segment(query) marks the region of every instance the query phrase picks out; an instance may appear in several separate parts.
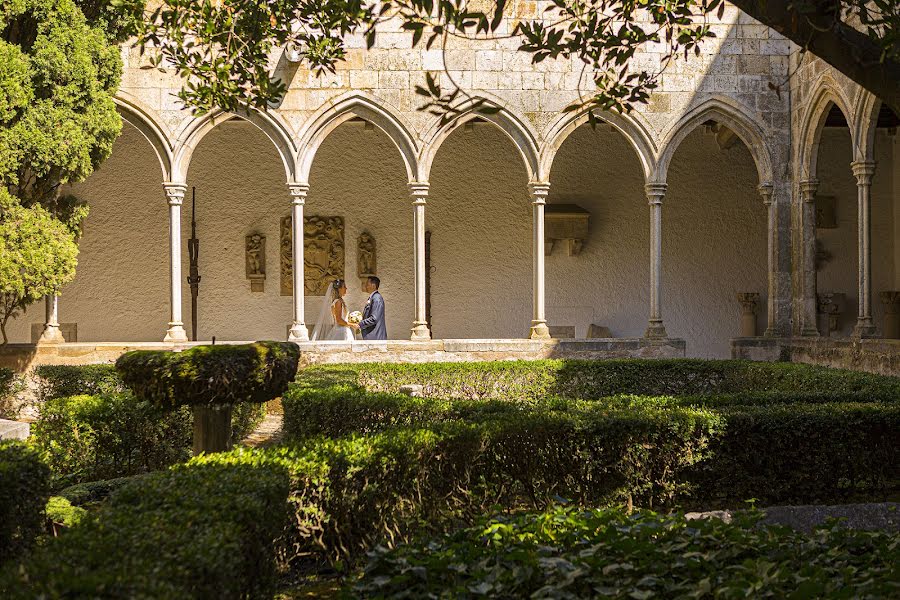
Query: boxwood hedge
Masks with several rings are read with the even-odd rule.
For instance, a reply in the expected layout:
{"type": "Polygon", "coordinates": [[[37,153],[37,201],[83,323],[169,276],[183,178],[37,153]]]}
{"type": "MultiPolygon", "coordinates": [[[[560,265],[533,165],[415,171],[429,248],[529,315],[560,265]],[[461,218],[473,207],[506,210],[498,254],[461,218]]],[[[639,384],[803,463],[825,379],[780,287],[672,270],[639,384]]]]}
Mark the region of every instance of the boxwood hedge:
{"type": "Polygon", "coordinates": [[[39,454],[22,442],[14,441],[0,441],[0,564],[16,557],[29,547],[44,527],[44,509],[50,494],[49,478],[50,471],[40,458],[39,454]]]}
{"type": "Polygon", "coordinates": [[[714,518],[687,521],[682,515],[663,516],[641,511],[629,515],[620,510],[584,510],[556,508],[543,513],[497,518],[445,536],[389,550],[382,546],[371,553],[362,578],[349,587],[346,597],[407,599],[422,598],[610,598],[626,600],[645,598],[896,598],[900,564],[900,547],[893,533],[854,531],[831,524],[809,535],[782,527],[758,527],[753,513],[728,524],[714,518]]]}
{"type": "Polygon", "coordinates": [[[170,471],[155,473],[132,482],[117,490],[97,512],[85,515],[63,535],[49,540],[0,578],[0,595],[10,599],[87,597],[155,599],[211,598],[222,599],[271,598],[275,577],[274,541],[285,528],[288,478],[278,467],[259,468],[249,464],[222,466],[208,465],[176,466],[170,471]]]}

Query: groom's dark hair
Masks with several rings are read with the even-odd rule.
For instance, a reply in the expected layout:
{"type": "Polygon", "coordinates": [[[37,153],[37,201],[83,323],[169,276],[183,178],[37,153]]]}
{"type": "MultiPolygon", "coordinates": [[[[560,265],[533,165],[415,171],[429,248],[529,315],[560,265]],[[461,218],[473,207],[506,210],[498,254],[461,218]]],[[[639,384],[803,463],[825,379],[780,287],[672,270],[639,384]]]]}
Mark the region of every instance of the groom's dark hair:
{"type": "Polygon", "coordinates": [[[376,290],[379,289],[380,285],[380,279],[376,276],[369,276],[368,279],[371,283],[375,286],[376,290]]]}

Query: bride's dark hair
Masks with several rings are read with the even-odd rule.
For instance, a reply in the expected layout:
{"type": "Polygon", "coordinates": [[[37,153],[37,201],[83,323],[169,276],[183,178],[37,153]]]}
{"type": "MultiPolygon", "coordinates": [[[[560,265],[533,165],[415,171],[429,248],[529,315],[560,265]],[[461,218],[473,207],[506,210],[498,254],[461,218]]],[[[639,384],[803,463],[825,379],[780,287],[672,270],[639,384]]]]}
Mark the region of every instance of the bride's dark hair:
{"type": "Polygon", "coordinates": [[[336,292],[342,287],[345,285],[345,281],[342,279],[337,279],[332,282],[332,286],[333,288],[336,292]]]}

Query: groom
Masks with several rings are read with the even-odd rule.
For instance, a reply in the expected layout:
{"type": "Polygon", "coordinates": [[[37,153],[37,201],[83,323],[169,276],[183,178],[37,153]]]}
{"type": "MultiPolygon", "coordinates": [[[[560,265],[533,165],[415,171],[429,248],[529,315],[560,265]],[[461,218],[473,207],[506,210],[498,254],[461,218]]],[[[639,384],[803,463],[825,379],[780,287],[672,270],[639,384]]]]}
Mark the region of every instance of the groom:
{"type": "Polygon", "coordinates": [[[385,318],[385,313],[384,300],[379,291],[380,279],[375,276],[369,276],[366,281],[363,289],[370,295],[363,312],[363,318],[358,325],[364,340],[386,340],[387,336],[385,318]]]}

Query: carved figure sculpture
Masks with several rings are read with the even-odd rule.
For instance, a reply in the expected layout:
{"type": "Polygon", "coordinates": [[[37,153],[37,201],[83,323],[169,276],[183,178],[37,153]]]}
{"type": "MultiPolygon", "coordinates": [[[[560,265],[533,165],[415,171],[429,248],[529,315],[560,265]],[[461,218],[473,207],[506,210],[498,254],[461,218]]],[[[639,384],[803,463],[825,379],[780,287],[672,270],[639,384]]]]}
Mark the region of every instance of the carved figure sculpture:
{"type": "Polygon", "coordinates": [[[377,270],[376,242],[369,232],[364,232],[359,236],[358,243],[358,254],[357,258],[358,276],[362,278],[376,275],[377,270]]]}
{"type": "Polygon", "coordinates": [[[251,280],[251,291],[256,292],[260,292],[264,291],[265,270],[265,236],[258,234],[250,234],[245,237],[245,253],[246,257],[245,264],[247,278],[251,280]]]}

